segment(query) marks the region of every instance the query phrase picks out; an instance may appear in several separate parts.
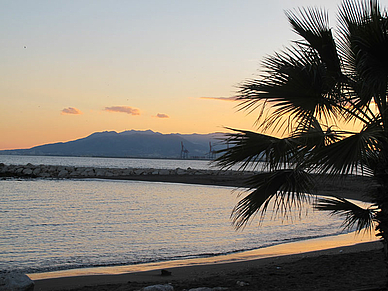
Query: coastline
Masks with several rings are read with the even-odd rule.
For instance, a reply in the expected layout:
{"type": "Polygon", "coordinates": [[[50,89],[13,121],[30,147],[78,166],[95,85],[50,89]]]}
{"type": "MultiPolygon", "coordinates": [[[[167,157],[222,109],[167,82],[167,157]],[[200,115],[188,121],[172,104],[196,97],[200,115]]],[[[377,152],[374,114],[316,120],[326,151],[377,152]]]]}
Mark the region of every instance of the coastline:
{"type": "MultiPolygon", "coordinates": [[[[345,261],[350,265],[342,276],[359,271],[349,271],[355,261],[372,260],[368,264],[364,262],[365,267],[369,267],[372,273],[368,275],[372,280],[368,281],[357,275],[353,275],[360,278],[347,286],[357,286],[361,284],[382,286],[384,284],[385,268],[381,251],[381,243],[372,235],[368,238],[360,236],[356,237],[351,233],[348,234],[281,244],[274,246],[225,256],[188,260],[164,262],[141,265],[71,270],[53,273],[33,274],[28,275],[36,282],[35,290],[71,290],[75,291],[98,290],[138,290],[149,285],[170,283],[174,285],[174,290],[183,290],[203,286],[222,287],[227,285],[228,290],[241,290],[241,286],[234,286],[230,278],[236,281],[238,277],[244,278],[251,272],[259,273],[274,265],[307,264],[307,269],[312,264],[320,265],[323,258],[332,262],[336,262],[335,266],[327,267],[325,272],[335,272],[335,268],[340,268],[345,261]],[[172,276],[164,277],[160,275],[161,269],[166,269],[172,272],[172,276]],[[379,260],[377,270],[375,266],[375,260],[379,260]]],[[[98,177],[104,179],[135,180],[157,182],[185,183],[224,186],[241,187],[242,179],[226,175],[222,176],[207,176],[171,175],[167,176],[157,175],[143,175],[136,177],[131,176],[111,177],[98,177]]],[[[365,196],[366,190],[371,185],[358,177],[351,177],[346,181],[339,181],[335,184],[329,185],[322,179],[317,186],[317,194],[324,195],[333,195],[363,201],[369,201],[365,196]]],[[[354,290],[352,289],[336,289],[332,286],[328,289],[321,289],[313,285],[315,290],[354,290]]],[[[311,290],[311,285],[305,289],[301,287],[292,290],[311,290]]],[[[257,288],[249,289],[246,285],[243,290],[268,290],[257,288]]],[[[332,282],[336,286],[340,284],[339,279],[332,282]]],[[[291,277],[298,278],[298,274],[292,274],[291,277]]],[[[248,284],[253,284],[253,278],[248,284]]],[[[315,272],[310,274],[316,276],[315,272]]],[[[330,274],[334,276],[338,274],[330,274]]]]}
{"type": "MultiPolygon", "coordinates": [[[[233,187],[246,189],[249,178],[258,173],[248,171],[244,172],[233,170],[207,170],[193,169],[189,168],[185,169],[178,168],[174,169],[134,168],[104,168],[61,166],[35,165],[30,164],[24,165],[6,165],[0,162],[0,178],[34,178],[75,179],[90,179],[130,180],[141,181],[179,183],[224,186],[233,187]]],[[[345,178],[328,179],[322,175],[316,175],[316,186],[312,194],[327,196],[337,196],[367,202],[369,202],[367,195],[373,185],[372,179],[367,177],[352,175],[345,178]]]]}
{"type": "MultiPolygon", "coordinates": [[[[276,246],[250,251],[228,255],[230,258],[213,257],[200,260],[190,260],[165,262],[158,264],[116,267],[112,269],[103,271],[99,268],[92,268],[88,274],[86,269],[72,270],[65,271],[60,274],[32,274],[28,275],[36,282],[35,290],[120,290],[136,290],[155,283],[169,283],[174,282],[175,290],[183,290],[188,286],[201,287],[206,282],[214,287],[225,285],[226,280],[229,290],[234,290],[228,278],[237,278],[235,274],[244,277],[254,269],[258,272],[264,272],[267,266],[274,266],[274,264],[297,264],[306,259],[311,259],[310,265],[316,261],[322,265],[322,256],[330,256],[330,261],[336,261],[341,266],[345,254],[349,254],[348,262],[359,261],[359,255],[368,258],[373,258],[373,262],[364,265],[374,265],[374,261],[383,257],[379,255],[381,246],[379,242],[374,239],[370,242],[358,241],[353,238],[348,242],[335,240],[340,236],[329,237],[334,240],[334,244],[325,244],[321,242],[328,238],[321,239],[312,247],[307,247],[315,239],[282,244],[276,246]],[[164,277],[160,276],[160,269],[167,269],[173,272],[172,276],[164,277]],[[291,245],[298,245],[295,250],[291,245]]],[[[74,179],[92,179],[130,180],[160,182],[198,184],[235,187],[240,187],[244,190],[244,179],[250,176],[241,176],[231,173],[223,172],[222,175],[207,174],[197,175],[184,173],[178,174],[161,175],[150,174],[89,177],[68,177],[74,179]]],[[[328,196],[333,195],[367,202],[368,198],[364,196],[372,184],[370,179],[357,176],[352,176],[345,180],[338,180],[329,185],[322,176],[318,181],[315,194],[328,196]]],[[[373,273],[384,272],[385,266],[379,271],[372,267],[373,273]]],[[[319,289],[313,288],[317,290],[354,290],[352,289],[319,289]]],[[[262,290],[258,288],[250,289],[244,286],[244,290],[262,290]]],[[[299,277],[294,273],[291,277],[299,277]]]]}
{"type": "Polygon", "coordinates": [[[342,234],[282,243],[251,250],[216,256],[175,260],[129,265],[98,267],[84,268],[64,270],[48,272],[28,274],[31,279],[36,280],[52,279],[57,278],[83,276],[110,275],[115,275],[138,272],[143,272],[170,268],[225,264],[240,262],[253,261],[261,259],[301,254],[304,255],[307,253],[325,251],[335,248],[339,248],[352,246],[360,244],[380,242],[373,234],[357,234],[353,232],[350,233],[342,234]]]}
{"type": "MultiPolygon", "coordinates": [[[[36,291],[61,290],[71,290],[75,291],[88,290],[138,290],[147,286],[159,284],[171,284],[175,290],[183,290],[187,288],[204,287],[225,287],[229,290],[241,290],[241,286],[236,285],[237,281],[253,284],[254,279],[247,279],[247,274],[254,273],[259,276],[263,270],[270,270],[281,273],[291,264],[293,269],[300,264],[307,265],[306,275],[318,275],[308,269],[310,265],[317,264],[321,272],[337,272],[341,278],[340,272],[352,273],[356,271],[365,272],[358,267],[352,271],[347,264],[353,265],[361,263],[372,272],[374,276],[364,274],[358,281],[353,281],[353,286],[359,287],[362,281],[368,286],[383,286],[385,271],[380,241],[360,242],[344,246],[325,248],[324,244],[321,249],[311,250],[306,241],[301,244],[296,243],[290,248],[284,248],[284,245],[278,245],[273,249],[267,247],[267,254],[253,260],[253,254],[247,255],[244,260],[240,260],[225,262],[211,262],[212,258],[208,259],[209,263],[185,265],[184,262],[166,262],[160,265],[156,264],[151,269],[141,271],[141,267],[136,270],[136,265],[132,272],[99,274],[79,275],[54,278],[37,279],[29,275],[34,281],[36,291]],[[161,269],[165,269],[171,272],[171,276],[161,276],[161,269]],[[327,260],[335,264],[338,269],[326,265],[322,260],[327,260]],[[370,266],[365,264],[364,260],[374,260],[369,262],[370,266]],[[289,249],[293,250],[287,255],[289,249]],[[300,247],[306,247],[303,251],[300,247]]],[[[344,289],[338,286],[339,282],[335,282],[338,289],[325,289],[318,285],[313,288],[319,290],[354,290],[352,289],[344,289]]],[[[261,289],[256,286],[252,289],[247,285],[243,290],[284,290],[282,289],[261,289]]],[[[311,290],[297,287],[297,289],[290,288],[287,290],[311,290]]],[[[293,277],[300,276],[294,273],[293,277]]],[[[276,278],[280,281],[285,278],[276,278]]],[[[273,277],[273,272],[268,275],[273,277]]]]}

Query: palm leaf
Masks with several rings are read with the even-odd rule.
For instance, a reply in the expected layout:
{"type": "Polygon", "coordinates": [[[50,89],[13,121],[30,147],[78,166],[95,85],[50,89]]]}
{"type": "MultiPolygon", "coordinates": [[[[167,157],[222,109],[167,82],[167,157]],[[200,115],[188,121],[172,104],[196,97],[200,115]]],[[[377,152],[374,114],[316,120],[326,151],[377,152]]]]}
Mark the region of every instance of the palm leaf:
{"type": "Polygon", "coordinates": [[[328,145],[338,141],[342,138],[341,133],[333,129],[334,126],[328,127],[324,130],[321,124],[315,119],[308,123],[300,123],[292,136],[305,146],[308,151],[309,151],[315,148],[321,148],[328,145]]]}
{"type": "Polygon", "coordinates": [[[260,211],[262,220],[269,206],[271,201],[275,202],[273,206],[275,213],[279,212],[286,216],[291,208],[296,208],[300,209],[303,202],[309,200],[309,196],[305,193],[311,193],[313,185],[313,177],[301,170],[297,169],[291,170],[287,169],[266,173],[260,173],[251,178],[248,183],[254,190],[247,195],[237,203],[232,213],[232,219],[236,228],[240,228],[244,226],[260,211]]]}
{"type": "Polygon", "coordinates": [[[377,106],[381,115],[385,116],[387,89],[388,61],[387,50],[388,52],[388,12],[381,12],[376,0],[369,1],[346,1],[342,4],[339,15],[340,27],[340,33],[342,41],[340,47],[340,51],[344,61],[344,69],[353,82],[349,82],[354,88],[359,98],[359,104],[368,105],[373,101],[377,106]]]}
{"type": "Polygon", "coordinates": [[[286,15],[295,32],[304,38],[311,47],[319,53],[321,59],[326,66],[328,70],[333,77],[337,77],[341,75],[340,63],[333,35],[329,26],[328,16],[327,12],[316,8],[307,8],[305,9],[300,9],[296,12],[286,11],[286,15]]]}
{"type": "Polygon", "coordinates": [[[357,133],[352,133],[342,132],[348,136],[327,146],[311,152],[311,161],[316,165],[315,169],[322,173],[340,174],[343,175],[352,174],[359,171],[363,172],[366,162],[370,157],[375,155],[379,151],[383,137],[383,132],[380,127],[369,126],[357,133]]]}
{"type": "Polygon", "coordinates": [[[291,128],[291,125],[306,121],[310,121],[315,118],[322,119],[326,119],[338,116],[341,112],[342,108],[337,106],[342,97],[339,91],[341,83],[333,82],[333,78],[328,75],[327,66],[322,61],[316,51],[299,46],[275,55],[266,58],[263,63],[265,70],[261,79],[249,80],[242,84],[237,99],[242,101],[240,109],[247,110],[262,108],[257,120],[262,120],[261,126],[264,130],[271,128],[281,128],[284,126],[291,128]],[[270,115],[263,120],[263,114],[265,107],[269,107],[273,109],[270,115]],[[288,122],[292,119],[293,123],[288,122]]]}
{"type": "Polygon", "coordinates": [[[284,166],[291,162],[291,160],[297,149],[297,143],[291,138],[278,138],[250,131],[238,130],[233,129],[234,133],[230,133],[225,141],[228,146],[227,148],[216,152],[222,154],[215,162],[217,167],[228,168],[237,164],[240,164],[240,169],[244,169],[250,165],[263,161],[268,162],[270,169],[275,169],[280,166],[284,166]]]}
{"type": "Polygon", "coordinates": [[[361,230],[372,231],[374,227],[374,222],[375,218],[376,210],[369,208],[363,208],[353,203],[348,200],[343,198],[336,197],[334,198],[320,198],[317,202],[314,207],[319,210],[330,211],[332,215],[339,215],[345,218],[342,226],[346,229],[352,230],[355,226],[357,232],[360,232],[361,230]]]}

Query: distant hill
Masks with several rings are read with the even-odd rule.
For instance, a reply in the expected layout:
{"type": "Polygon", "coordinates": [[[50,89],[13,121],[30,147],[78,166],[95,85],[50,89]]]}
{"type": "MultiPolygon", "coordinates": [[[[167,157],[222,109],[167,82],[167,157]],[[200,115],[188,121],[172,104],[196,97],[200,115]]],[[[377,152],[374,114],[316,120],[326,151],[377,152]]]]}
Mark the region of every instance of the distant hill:
{"type": "Polygon", "coordinates": [[[112,131],[96,132],[84,138],[78,139],[73,141],[48,144],[38,146],[27,149],[3,150],[0,154],[25,155],[44,155],[67,156],[83,156],[106,157],[128,157],[151,158],[180,158],[182,151],[182,143],[186,151],[185,158],[211,158],[210,147],[209,142],[212,146],[212,150],[218,150],[222,147],[219,139],[223,137],[223,133],[199,134],[163,134],[149,130],[143,131],[130,130],[119,133],[112,131]]]}

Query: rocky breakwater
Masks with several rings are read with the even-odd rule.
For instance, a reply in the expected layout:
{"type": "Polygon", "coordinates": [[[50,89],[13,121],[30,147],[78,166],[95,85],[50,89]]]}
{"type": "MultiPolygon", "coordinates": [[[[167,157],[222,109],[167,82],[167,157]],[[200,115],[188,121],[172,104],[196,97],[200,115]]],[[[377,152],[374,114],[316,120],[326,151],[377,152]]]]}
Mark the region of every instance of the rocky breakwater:
{"type": "Polygon", "coordinates": [[[68,179],[91,178],[113,179],[134,180],[140,180],[157,181],[190,183],[223,185],[232,186],[238,186],[241,181],[252,176],[254,173],[228,170],[227,171],[215,170],[191,169],[192,168],[183,169],[179,168],[173,169],[134,168],[100,168],[86,167],[64,166],[42,165],[34,165],[30,164],[24,165],[6,165],[0,162],[0,177],[46,178],[68,179]]]}

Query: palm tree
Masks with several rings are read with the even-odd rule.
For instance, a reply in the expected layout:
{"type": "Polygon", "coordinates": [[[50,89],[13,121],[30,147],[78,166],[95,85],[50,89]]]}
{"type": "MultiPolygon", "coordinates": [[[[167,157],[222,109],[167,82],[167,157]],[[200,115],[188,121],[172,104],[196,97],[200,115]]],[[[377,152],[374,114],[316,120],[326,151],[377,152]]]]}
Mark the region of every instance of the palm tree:
{"type": "Polygon", "coordinates": [[[275,212],[286,215],[291,208],[300,208],[303,201],[311,201],[316,208],[344,216],[344,227],[371,230],[375,227],[385,246],[388,240],[388,27],[388,12],[381,9],[378,1],[346,0],[339,6],[338,28],[335,32],[329,27],[327,11],[316,8],[308,8],[285,12],[293,29],[301,38],[286,49],[264,59],[262,73],[259,78],[247,80],[240,85],[237,97],[241,110],[258,111],[258,132],[232,129],[225,140],[229,147],[219,152],[223,154],[215,162],[223,170],[238,164],[244,171],[248,165],[260,165],[259,161],[265,161],[266,168],[246,182],[250,190],[238,203],[231,214],[236,228],[244,227],[256,214],[264,215],[272,200],[275,212]],[[369,195],[373,204],[370,208],[362,208],[343,198],[311,199],[307,193],[312,193],[317,177],[316,173],[331,179],[339,179],[355,174],[373,177],[376,183],[369,195]],[[281,133],[281,139],[267,132],[281,133]],[[352,130],[344,129],[354,124],[352,130]]]}

